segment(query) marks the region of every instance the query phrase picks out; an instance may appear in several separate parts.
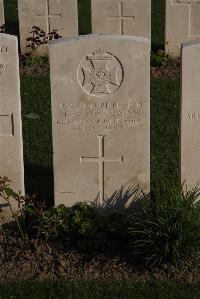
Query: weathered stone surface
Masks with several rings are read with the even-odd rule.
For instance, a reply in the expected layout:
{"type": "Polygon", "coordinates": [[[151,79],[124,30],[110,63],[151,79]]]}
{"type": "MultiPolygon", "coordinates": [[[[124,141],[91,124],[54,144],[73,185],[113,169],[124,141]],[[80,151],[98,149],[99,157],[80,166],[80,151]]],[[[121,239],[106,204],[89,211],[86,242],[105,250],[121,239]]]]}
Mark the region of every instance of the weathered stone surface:
{"type": "MultiPolygon", "coordinates": [[[[63,37],[70,37],[78,35],[78,19],[77,0],[18,0],[19,22],[20,30],[20,34],[21,52],[24,53],[30,52],[30,49],[26,47],[28,43],[26,40],[29,36],[31,36],[30,32],[33,26],[39,27],[47,33],[57,30],[58,34],[63,37]]],[[[43,46],[39,47],[35,53],[39,55],[48,55],[48,46],[43,46]]]]}
{"type": "Polygon", "coordinates": [[[192,42],[183,44],[182,51],[182,94],[181,117],[181,181],[186,183],[189,186],[195,185],[195,184],[200,182],[200,116],[200,103],[199,99],[200,93],[200,86],[199,82],[200,74],[200,42],[192,42]]]}
{"type": "MultiPolygon", "coordinates": [[[[16,192],[20,191],[24,194],[24,179],[23,156],[22,130],[21,113],[20,88],[19,71],[18,48],[18,43],[16,37],[4,34],[0,34],[0,176],[6,176],[13,181],[11,186],[16,192]]],[[[4,206],[4,202],[0,199],[0,209],[4,206]]]]}
{"type": "Polygon", "coordinates": [[[149,116],[150,96],[150,41],[144,38],[109,35],[90,35],[86,36],[51,42],[50,51],[52,98],[53,140],[54,154],[55,205],[62,204],[71,205],[77,202],[92,201],[97,197],[102,201],[109,197],[124,184],[140,186],[145,192],[149,192],[150,178],[150,142],[149,138],[150,124],[149,116]]]}
{"type": "Polygon", "coordinates": [[[116,0],[91,0],[92,14],[92,32],[94,33],[117,34],[138,36],[142,37],[151,38],[151,0],[126,0],[122,1],[116,0]]]}
{"type": "Polygon", "coordinates": [[[0,26],[1,26],[5,23],[4,16],[4,9],[3,0],[0,0],[0,26]]]}
{"type": "Polygon", "coordinates": [[[166,45],[166,50],[170,55],[175,56],[179,56],[181,52],[181,42],[188,42],[200,38],[200,17],[199,19],[200,11],[200,0],[166,0],[166,35],[165,39],[166,45]]]}

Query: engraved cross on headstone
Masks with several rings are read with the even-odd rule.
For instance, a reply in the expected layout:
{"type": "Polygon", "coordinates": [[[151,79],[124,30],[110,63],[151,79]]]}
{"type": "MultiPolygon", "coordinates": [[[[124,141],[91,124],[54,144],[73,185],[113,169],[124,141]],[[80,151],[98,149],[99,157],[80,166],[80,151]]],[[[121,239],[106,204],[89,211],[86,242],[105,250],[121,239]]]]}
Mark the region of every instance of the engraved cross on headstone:
{"type": "Polygon", "coordinates": [[[124,13],[124,5],[123,7],[124,3],[122,2],[120,2],[119,5],[119,16],[110,16],[109,15],[108,20],[118,19],[120,23],[119,24],[120,27],[119,28],[120,31],[118,32],[122,35],[124,35],[124,21],[129,20],[134,20],[135,17],[133,16],[125,16],[124,13]]]}
{"type": "Polygon", "coordinates": [[[99,143],[99,156],[97,157],[80,157],[80,163],[84,162],[95,163],[99,163],[99,184],[100,200],[103,201],[104,199],[104,163],[107,162],[113,162],[111,163],[118,162],[123,163],[123,156],[117,159],[111,159],[105,158],[104,153],[104,140],[105,136],[101,135],[98,135],[99,143]]]}
{"type": "Polygon", "coordinates": [[[188,27],[189,25],[188,32],[188,37],[191,38],[195,38],[200,37],[200,29],[199,27],[199,32],[198,34],[194,33],[192,33],[192,24],[191,26],[192,18],[192,11],[193,13],[196,9],[197,8],[192,5],[196,4],[200,4],[200,0],[174,0],[173,5],[174,6],[178,6],[182,4],[183,5],[188,5],[188,9],[189,17],[188,15],[189,21],[188,27]]]}
{"type": "Polygon", "coordinates": [[[51,18],[58,17],[62,17],[62,14],[52,14],[50,13],[49,0],[46,0],[45,3],[46,8],[45,10],[45,14],[40,15],[36,15],[36,17],[45,17],[46,19],[46,20],[47,24],[46,22],[47,33],[50,33],[51,29],[51,18]]]}

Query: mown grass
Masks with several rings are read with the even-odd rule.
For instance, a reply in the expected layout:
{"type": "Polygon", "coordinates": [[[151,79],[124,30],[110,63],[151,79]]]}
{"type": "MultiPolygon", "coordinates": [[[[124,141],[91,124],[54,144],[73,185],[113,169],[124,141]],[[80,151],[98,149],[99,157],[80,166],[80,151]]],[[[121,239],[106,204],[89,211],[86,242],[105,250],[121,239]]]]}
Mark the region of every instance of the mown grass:
{"type": "Polygon", "coordinates": [[[105,298],[110,299],[134,298],[135,299],[167,299],[171,298],[192,299],[200,299],[200,285],[181,284],[173,282],[157,282],[135,283],[128,281],[108,281],[104,282],[86,281],[71,282],[63,281],[59,281],[55,282],[51,281],[45,282],[35,282],[31,281],[29,282],[24,282],[0,284],[0,298],[3,299],[13,298],[18,299],[32,298],[36,299],[45,298],[53,298],[60,299],[58,298],[79,299],[90,299],[92,298],[101,299],[105,298]]]}

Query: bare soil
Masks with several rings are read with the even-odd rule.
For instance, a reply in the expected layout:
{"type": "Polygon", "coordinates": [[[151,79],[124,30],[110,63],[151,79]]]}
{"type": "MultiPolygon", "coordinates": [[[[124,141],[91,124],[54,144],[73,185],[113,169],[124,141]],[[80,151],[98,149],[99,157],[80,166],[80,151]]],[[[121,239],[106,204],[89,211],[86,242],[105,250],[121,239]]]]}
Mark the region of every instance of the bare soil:
{"type": "Polygon", "coordinates": [[[155,67],[151,66],[151,78],[154,79],[166,79],[164,78],[173,79],[178,79],[180,78],[181,68],[181,59],[179,58],[175,58],[177,59],[170,59],[166,67],[155,67]]]}
{"type": "Polygon", "coordinates": [[[39,279],[41,280],[48,279],[54,280],[60,278],[73,280],[86,279],[93,279],[98,280],[113,279],[118,280],[131,279],[135,281],[145,281],[151,279],[159,279],[161,280],[172,279],[183,282],[200,282],[200,254],[197,254],[190,263],[186,263],[180,269],[172,268],[161,269],[151,268],[147,268],[137,265],[137,266],[119,256],[112,255],[108,256],[104,254],[100,253],[87,254],[71,249],[64,245],[54,244],[49,244],[45,241],[32,239],[28,243],[22,240],[14,228],[0,229],[0,281],[16,280],[39,279]]]}

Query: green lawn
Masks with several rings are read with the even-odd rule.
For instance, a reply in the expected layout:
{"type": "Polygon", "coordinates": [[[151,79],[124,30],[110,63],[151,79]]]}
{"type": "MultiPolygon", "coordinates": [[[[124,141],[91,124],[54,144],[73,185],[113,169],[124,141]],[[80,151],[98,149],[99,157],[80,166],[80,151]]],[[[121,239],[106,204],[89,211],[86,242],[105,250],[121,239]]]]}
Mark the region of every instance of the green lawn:
{"type": "Polygon", "coordinates": [[[74,282],[59,281],[55,282],[32,282],[0,284],[0,298],[3,299],[13,298],[18,299],[24,299],[28,298],[33,299],[54,299],[52,298],[61,299],[67,298],[74,299],[89,299],[93,298],[100,299],[106,298],[107,299],[124,299],[126,298],[141,299],[200,299],[200,285],[192,285],[164,282],[133,283],[128,281],[120,282],[113,282],[109,281],[105,282],[97,282],[93,281],[85,282],[84,281],[74,282]]]}

